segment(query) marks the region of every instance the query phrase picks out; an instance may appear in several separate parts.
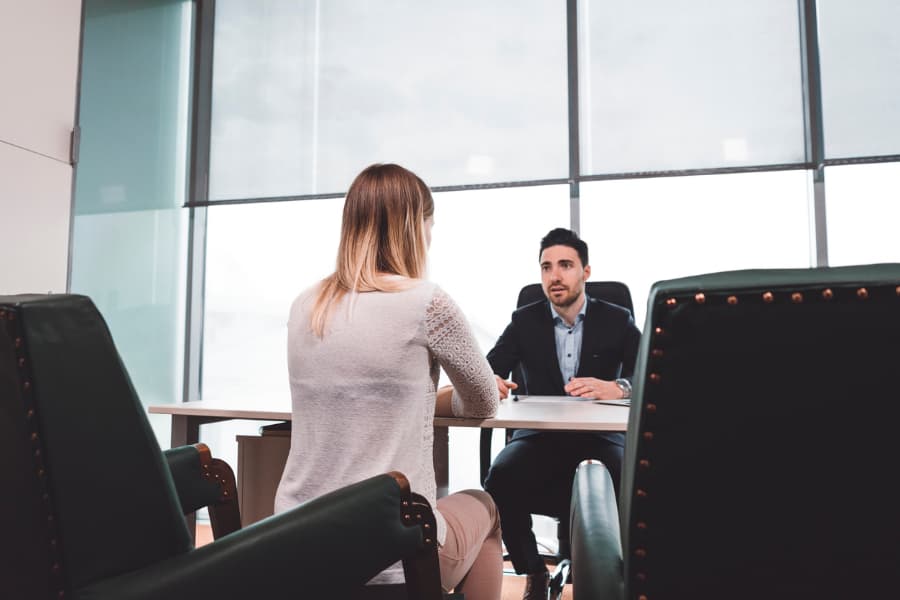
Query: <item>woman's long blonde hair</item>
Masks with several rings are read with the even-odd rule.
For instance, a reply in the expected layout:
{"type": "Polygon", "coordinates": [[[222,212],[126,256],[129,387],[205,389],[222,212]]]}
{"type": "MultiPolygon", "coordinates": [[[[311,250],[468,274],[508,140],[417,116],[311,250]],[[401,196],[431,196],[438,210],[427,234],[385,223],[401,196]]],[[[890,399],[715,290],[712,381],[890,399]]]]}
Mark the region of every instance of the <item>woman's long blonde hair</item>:
{"type": "Polygon", "coordinates": [[[354,180],[347,194],[343,211],[341,233],[335,272],[323,280],[311,313],[311,326],[314,333],[323,338],[334,305],[348,293],[375,291],[396,291],[408,288],[410,279],[419,279],[425,275],[427,246],[424,220],[434,215],[434,205],[430,190],[420,178],[410,171],[396,164],[374,164],[362,171],[354,180]],[[405,279],[386,278],[385,275],[398,275],[405,279]]]}

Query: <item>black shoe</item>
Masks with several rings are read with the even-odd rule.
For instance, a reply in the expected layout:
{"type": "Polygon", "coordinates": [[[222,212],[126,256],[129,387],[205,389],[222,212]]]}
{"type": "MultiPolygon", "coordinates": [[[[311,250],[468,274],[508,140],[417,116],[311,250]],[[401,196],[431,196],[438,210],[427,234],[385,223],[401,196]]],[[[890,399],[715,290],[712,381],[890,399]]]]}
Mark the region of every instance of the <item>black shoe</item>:
{"type": "Polygon", "coordinates": [[[525,590],[523,596],[523,600],[546,600],[548,596],[548,588],[550,576],[549,572],[545,571],[540,573],[527,575],[525,590]]]}

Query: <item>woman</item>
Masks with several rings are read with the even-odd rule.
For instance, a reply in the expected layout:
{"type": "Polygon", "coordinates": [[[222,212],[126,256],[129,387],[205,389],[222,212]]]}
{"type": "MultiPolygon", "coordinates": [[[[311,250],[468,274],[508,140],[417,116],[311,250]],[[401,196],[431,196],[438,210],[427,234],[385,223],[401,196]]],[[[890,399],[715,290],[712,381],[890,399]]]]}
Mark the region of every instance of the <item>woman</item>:
{"type": "MultiPolygon", "coordinates": [[[[460,587],[464,579],[466,600],[499,599],[502,573],[499,521],[492,499],[482,490],[466,490],[437,500],[432,456],[433,416],[493,417],[499,401],[496,381],[460,309],[440,287],[424,280],[434,209],[431,193],[420,177],[397,165],[376,163],[357,175],[346,197],[335,272],[293,301],[288,324],[288,362],[293,405],[293,424],[290,453],[276,495],[275,512],[284,511],[304,501],[371,476],[393,470],[405,473],[412,487],[435,507],[442,585],[448,590],[460,587]],[[436,390],[440,367],[444,368],[453,385],[436,390]]],[[[399,562],[373,579],[371,583],[398,583],[404,580],[399,562]]]]}

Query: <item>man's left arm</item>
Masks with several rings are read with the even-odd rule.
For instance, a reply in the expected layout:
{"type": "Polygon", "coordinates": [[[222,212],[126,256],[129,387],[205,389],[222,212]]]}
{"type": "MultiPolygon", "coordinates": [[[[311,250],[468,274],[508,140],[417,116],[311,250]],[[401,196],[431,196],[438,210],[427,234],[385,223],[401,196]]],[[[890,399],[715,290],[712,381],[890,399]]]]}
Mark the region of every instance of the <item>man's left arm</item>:
{"type": "Polygon", "coordinates": [[[574,378],[566,384],[564,388],[567,394],[588,399],[606,400],[619,399],[630,397],[631,381],[634,372],[641,334],[630,314],[622,336],[621,371],[620,377],[628,382],[623,388],[617,381],[609,381],[593,377],[580,377],[574,378]]]}
{"type": "Polygon", "coordinates": [[[631,382],[634,372],[638,352],[640,344],[641,334],[640,330],[636,326],[634,320],[630,317],[626,327],[623,348],[621,377],[631,382]]]}
{"type": "Polygon", "coordinates": [[[512,320],[498,339],[494,346],[487,354],[486,358],[494,373],[499,377],[504,379],[508,377],[515,365],[519,363],[520,357],[519,346],[515,323],[512,320]]]}

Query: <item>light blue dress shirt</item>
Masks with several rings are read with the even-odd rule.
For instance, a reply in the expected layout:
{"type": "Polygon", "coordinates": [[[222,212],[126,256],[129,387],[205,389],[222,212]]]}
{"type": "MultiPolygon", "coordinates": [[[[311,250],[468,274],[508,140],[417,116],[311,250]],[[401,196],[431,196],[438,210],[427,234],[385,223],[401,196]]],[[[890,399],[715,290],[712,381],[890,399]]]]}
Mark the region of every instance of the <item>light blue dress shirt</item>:
{"type": "Polygon", "coordinates": [[[574,378],[578,370],[583,334],[583,323],[586,313],[588,301],[586,294],[585,299],[579,312],[576,316],[574,325],[570,327],[559,314],[551,303],[550,308],[554,323],[554,329],[558,361],[564,385],[574,378]]]}

